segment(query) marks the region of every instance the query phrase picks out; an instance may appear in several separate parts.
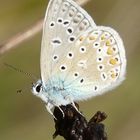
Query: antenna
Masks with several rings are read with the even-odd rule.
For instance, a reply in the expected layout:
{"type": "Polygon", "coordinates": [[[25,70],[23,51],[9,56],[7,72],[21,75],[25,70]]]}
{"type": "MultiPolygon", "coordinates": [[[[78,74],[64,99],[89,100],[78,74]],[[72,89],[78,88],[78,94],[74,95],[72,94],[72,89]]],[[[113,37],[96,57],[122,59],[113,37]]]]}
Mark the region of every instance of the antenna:
{"type": "Polygon", "coordinates": [[[22,93],[22,89],[20,89],[16,91],[18,92],[16,93],[22,93]]]}
{"type": "Polygon", "coordinates": [[[19,89],[15,92],[17,92],[17,94],[22,94],[22,93],[27,91],[28,92],[29,92],[29,88],[27,87],[23,87],[25,88],[19,89]]]}
{"type": "Polygon", "coordinates": [[[27,91],[28,93],[29,89],[28,87],[23,87],[25,88],[19,89],[16,91],[18,94],[22,94],[22,93],[27,91]]]}
{"type": "Polygon", "coordinates": [[[6,65],[7,67],[12,69],[20,73],[22,73],[28,76],[29,77],[34,79],[35,80],[39,79],[38,78],[30,73],[28,73],[24,71],[13,66],[9,64],[5,63],[4,62],[5,67],[6,65]]]}

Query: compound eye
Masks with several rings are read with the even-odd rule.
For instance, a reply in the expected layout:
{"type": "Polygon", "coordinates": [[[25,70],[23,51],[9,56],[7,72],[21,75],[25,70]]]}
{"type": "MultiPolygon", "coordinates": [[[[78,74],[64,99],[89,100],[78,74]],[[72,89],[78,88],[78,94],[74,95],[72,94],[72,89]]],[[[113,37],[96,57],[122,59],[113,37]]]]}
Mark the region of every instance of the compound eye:
{"type": "Polygon", "coordinates": [[[38,92],[39,93],[41,89],[42,85],[40,84],[36,86],[36,92],[38,92]]]}

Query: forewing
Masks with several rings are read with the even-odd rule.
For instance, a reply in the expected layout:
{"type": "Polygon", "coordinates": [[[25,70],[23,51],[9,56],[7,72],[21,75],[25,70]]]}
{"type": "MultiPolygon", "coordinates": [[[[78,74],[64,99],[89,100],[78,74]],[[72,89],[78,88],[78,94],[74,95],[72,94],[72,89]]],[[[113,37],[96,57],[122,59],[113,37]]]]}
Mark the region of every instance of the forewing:
{"type": "Polygon", "coordinates": [[[96,26],[94,22],[90,16],[88,15],[86,11],[81,8],[78,4],[71,0],[50,0],[46,13],[43,28],[43,33],[41,51],[41,75],[43,83],[44,83],[45,85],[52,75],[56,74],[55,68],[59,60],[63,58],[75,44],[76,41],[79,36],[86,31],[96,26]]]}

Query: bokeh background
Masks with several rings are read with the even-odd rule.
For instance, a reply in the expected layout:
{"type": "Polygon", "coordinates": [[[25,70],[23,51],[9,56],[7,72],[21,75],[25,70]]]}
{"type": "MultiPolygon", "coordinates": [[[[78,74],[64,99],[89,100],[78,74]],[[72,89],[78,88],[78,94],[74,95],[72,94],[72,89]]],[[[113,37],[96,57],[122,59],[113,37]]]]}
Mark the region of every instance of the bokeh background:
{"type": "MultiPolygon", "coordinates": [[[[108,118],[104,122],[106,126],[106,130],[108,134],[109,140],[140,140],[140,26],[140,0],[92,0],[84,6],[84,7],[93,18],[98,25],[104,25],[113,27],[118,31],[123,38],[126,50],[128,63],[127,68],[127,77],[121,86],[107,94],[95,98],[85,102],[80,102],[80,108],[89,120],[97,110],[107,112],[108,118]]],[[[47,112],[44,105],[41,100],[32,95],[30,91],[31,84],[34,80],[8,68],[3,65],[4,62],[11,64],[16,67],[24,70],[40,77],[40,68],[39,61],[41,37],[41,33],[39,33],[31,39],[19,45],[18,48],[11,50],[0,57],[0,140],[47,140],[51,140],[54,129],[54,124],[52,116],[47,112]],[[22,94],[17,94],[17,89],[24,89],[22,94]]],[[[35,23],[35,22],[44,17],[44,15],[48,1],[44,0],[36,1],[38,0],[0,0],[0,42],[2,42],[13,35],[26,29],[35,23]]],[[[57,137],[57,140],[62,140],[62,137],[57,137]]]]}

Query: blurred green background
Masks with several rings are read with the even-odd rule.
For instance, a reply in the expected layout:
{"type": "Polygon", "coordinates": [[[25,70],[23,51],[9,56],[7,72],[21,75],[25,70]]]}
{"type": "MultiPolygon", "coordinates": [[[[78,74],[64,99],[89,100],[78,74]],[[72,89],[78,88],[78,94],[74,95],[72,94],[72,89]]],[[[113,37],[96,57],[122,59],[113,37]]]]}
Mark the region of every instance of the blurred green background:
{"type": "MultiPolygon", "coordinates": [[[[140,0],[92,0],[84,6],[84,7],[93,18],[98,25],[104,25],[113,27],[118,31],[123,38],[126,50],[128,63],[127,70],[127,77],[121,86],[107,94],[95,98],[85,102],[80,102],[80,108],[89,120],[97,110],[107,112],[108,118],[104,122],[106,126],[106,130],[108,134],[109,140],[140,140],[140,84],[140,44],[140,0]]],[[[41,33],[38,33],[35,37],[19,45],[18,48],[11,50],[0,57],[0,140],[51,140],[54,129],[54,124],[52,116],[47,112],[44,105],[39,99],[32,95],[30,91],[31,83],[34,81],[24,75],[10,69],[1,65],[5,62],[11,64],[16,67],[39,76],[40,76],[40,66],[39,61],[41,37],[41,33]],[[25,89],[22,94],[17,94],[17,89],[25,89]]],[[[44,0],[36,1],[38,0],[0,0],[0,43],[15,34],[24,30],[43,17],[45,12],[48,1],[44,0]]],[[[57,137],[57,140],[61,140],[63,137],[57,137]]]]}

